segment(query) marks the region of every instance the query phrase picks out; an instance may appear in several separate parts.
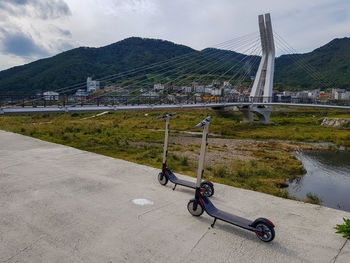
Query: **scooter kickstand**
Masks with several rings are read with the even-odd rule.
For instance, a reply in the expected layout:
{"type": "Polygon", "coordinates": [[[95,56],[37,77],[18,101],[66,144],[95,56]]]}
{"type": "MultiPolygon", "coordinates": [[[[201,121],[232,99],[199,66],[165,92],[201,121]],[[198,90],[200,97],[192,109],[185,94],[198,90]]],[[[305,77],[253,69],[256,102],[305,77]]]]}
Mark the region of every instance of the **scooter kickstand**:
{"type": "Polygon", "coordinates": [[[173,188],[174,191],[177,185],[176,183],[173,188]]]}
{"type": "Polygon", "coordinates": [[[215,218],[213,224],[212,222],[211,226],[213,229],[216,222],[216,218],[215,218]]]}

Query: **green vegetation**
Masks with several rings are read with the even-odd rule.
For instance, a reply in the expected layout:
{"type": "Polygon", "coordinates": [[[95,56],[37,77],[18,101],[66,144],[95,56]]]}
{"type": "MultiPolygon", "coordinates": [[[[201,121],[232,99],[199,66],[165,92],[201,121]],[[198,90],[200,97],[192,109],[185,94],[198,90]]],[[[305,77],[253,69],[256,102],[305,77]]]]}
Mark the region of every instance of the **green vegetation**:
{"type": "Polygon", "coordinates": [[[283,188],[289,186],[286,182],[287,179],[291,180],[300,177],[306,173],[300,161],[291,157],[292,153],[287,154],[283,156],[272,154],[263,154],[263,148],[271,148],[271,146],[265,145],[263,146],[259,146],[257,149],[247,152],[253,155],[256,159],[249,161],[235,160],[225,165],[219,165],[212,167],[206,167],[206,176],[210,179],[217,182],[233,186],[271,194],[285,198],[291,198],[283,188]],[[273,163],[269,161],[273,159],[273,163]]]}
{"type": "Polygon", "coordinates": [[[335,233],[342,234],[344,238],[349,239],[350,239],[350,219],[343,218],[344,222],[344,224],[340,225],[338,225],[334,228],[338,231],[335,233]]]}
{"type": "Polygon", "coordinates": [[[311,193],[307,193],[307,195],[306,196],[309,203],[316,204],[320,205],[322,202],[322,200],[315,194],[311,193]]]}
{"type": "MultiPolygon", "coordinates": [[[[318,147],[303,144],[273,141],[267,143],[261,142],[266,139],[317,142],[333,142],[339,145],[350,146],[350,137],[348,128],[333,128],[320,126],[320,121],[324,116],[335,117],[339,116],[350,117],[350,113],[345,111],[306,110],[301,108],[296,112],[290,109],[273,112],[271,119],[276,125],[245,124],[240,122],[241,118],[240,113],[232,112],[222,112],[202,109],[200,110],[180,110],[177,115],[173,117],[171,125],[172,130],[169,148],[169,167],[177,172],[195,176],[198,158],[200,141],[199,136],[190,136],[176,131],[199,131],[193,127],[205,117],[209,115],[213,116],[210,128],[211,133],[223,135],[216,138],[210,137],[206,166],[205,177],[213,181],[275,195],[286,198],[292,198],[284,188],[288,186],[287,181],[303,176],[306,172],[301,163],[294,155],[294,150],[305,149],[314,149],[318,147]]],[[[0,129],[19,133],[52,142],[71,146],[76,148],[155,167],[161,168],[165,122],[154,118],[165,113],[152,111],[144,112],[128,111],[130,112],[113,112],[95,118],[85,119],[95,113],[42,114],[9,116],[0,116],[0,129]]],[[[309,197],[308,202],[317,203],[313,195],[309,197]]]]}
{"type": "MultiPolygon", "coordinates": [[[[214,68],[219,70],[201,80],[205,83],[210,83],[212,79],[226,80],[232,76],[222,77],[222,73],[226,72],[231,66],[236,65],[230,72],[236,72],[240,69],[247,68],[247,62],[255,60],[254,55],[242,62],[243,55],[232,51],[209,49],[197,51],[185,46],[172,43],[167,41],[132,37],[104,47],[96,48],[80,47],[46,59],[42,59],[29,64],[8,69],[0,72],[0,94],[33,94],[40,91],[55,90],[79,83],[85,86],[86,77],[101,78],[109,75],[116,74],[162,61],[175,57],[191,53],[191,56],[181,62],[181,67],[176,67],[175,63],[158,66],[135,74],[128,75],[118,81],[118,87],[128,85],[129,88],[139,88],[138,81],[144,81],[142,86],[149,86],[157,82],[180,81],[186,79],[186,82],[180,84],[187,84],[197,80],[213,70],[214,68]],[[166,74],[159,76],[159,72],[163,72],[172,70],[166,74]],[[203,67],[203,61],[209,66],[203,67]]],[[[319,72],[317,78],[323,75],[324,82],[331,83],[336,87],[350,89],[350,38],[336,39],[324,46],[309,53],[294,55],[285,55],[276,59],[276,88],[280,90],[297,90],[323,87],[322,84],[318,82],[300,66],[300,62],[295,63],[295,59],[312,66],[319,72]]],[[[254,75],[257,69],[257,64],[249,70],[254,75]]],[[[242,77],[238,74],[237,78],[242,77]]]]}

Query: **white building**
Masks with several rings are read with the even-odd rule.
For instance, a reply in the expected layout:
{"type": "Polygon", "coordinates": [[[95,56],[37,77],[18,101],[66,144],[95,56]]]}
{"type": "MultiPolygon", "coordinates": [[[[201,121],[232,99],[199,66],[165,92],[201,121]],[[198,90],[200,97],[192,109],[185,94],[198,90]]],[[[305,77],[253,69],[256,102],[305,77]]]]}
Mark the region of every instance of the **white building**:
{"type": "Polygon", "coordinates": [[[159,92],[163,92],[165,87],[164,86],[163,84],[157,83],[159,84],[154,84],[153,90],[157,92],[158,91],[159,92]]]}
{"type": "Polygon", "coordinates": [[[44,100],[47,101],[55,101],[59,100],[59,93],[52,91],[47,91],[43,93],[44,100]]]}
{"type": "Polygon", "coordinates": [[[193,83],[193,91],[197,93],[203,93],[205,92],[205,88],[204,85],[198,85],[197,83],[193,83]]]}
{"type": "Polygon", "coordinates": [[[316,90],[312,90],[308,92],[308,97],[312,99],[315,99],[319,97],[320,93],[320,89],[314,89],[316,90]]]}
{"type": "Polygon", "coordinates": [[[345,91],[345,89],[332,89],[332,98],[336,100],[345,100],[349,99],[349,96],[350,92],[345,91]]]}
{"type": "Polygon", "coordinates": [[[183,92],[187,93],[191,93],[192,91],[192,87],[188,86],[183,86],[182,89],[183,92]]]}
{"type": "Polygon", "coordinates": [[[95,80],[91,80],[93,79],[90,77],[88,77],[87,80],[87,92],[96,92],[96,90],[100,89],[100,82],[95,80]]]}
{"type": "Polygon", "coordinates": [[[76,97],[83,97],[88,96],[89,93],[85,90],[83,89],[78,89],[75,94],[76,97]]]}
{"type": "Polygon", "coordinates": [[[214,96],[221,96],[223,92],[224,91],[220,88],[216,88],[211,90],[211,95],[214,96]]]}
{"type": "Polygon", "coordinates": [[[349,100],[350,98],[350,92],[347,91],[341,94],[341,98],[339,99],[344,100],[349,100]]]}

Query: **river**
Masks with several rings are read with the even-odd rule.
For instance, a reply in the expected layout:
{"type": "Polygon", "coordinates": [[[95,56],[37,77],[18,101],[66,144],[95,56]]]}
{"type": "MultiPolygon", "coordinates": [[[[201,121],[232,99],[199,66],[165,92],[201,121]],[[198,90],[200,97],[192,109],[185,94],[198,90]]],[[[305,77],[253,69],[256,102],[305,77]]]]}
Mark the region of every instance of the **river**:
{"type": "Polygon", "coordinates": [[[311,193],[317,195],[322,201],[322,205],[333,208],[344,210],[350,212],[350,152],[344,151],[336,151],[325,150],[321,151],[310,151],[297,154],[297,158],[301,160],[307,172],[302,178],[289,182],[288,192],[297,198],[306,199],[306,194],[311,193]]]}

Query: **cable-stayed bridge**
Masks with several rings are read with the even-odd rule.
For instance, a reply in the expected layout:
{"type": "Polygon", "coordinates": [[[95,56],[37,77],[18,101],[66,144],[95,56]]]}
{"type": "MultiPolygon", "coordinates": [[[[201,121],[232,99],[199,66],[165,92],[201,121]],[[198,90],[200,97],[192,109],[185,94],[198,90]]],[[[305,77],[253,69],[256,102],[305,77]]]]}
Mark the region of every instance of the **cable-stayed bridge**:
{"type": "MultiPolygon", "coordinates": [[[[270,14],[259,15],[259,34],[253,33],[218,44],[202,51],[192,52],[163,61],[115,74],[102,77],[97,80],[106,83],[111,83],[127,91],[127,95],[120,95],[114,90],[98,94],[79,96],[73,94],[85,87],[86,83],[80,83],[55,90],[61,94],[61,98],[54,103],[43,95],[26,98],[11,99],[5,98],[5,103],[0,103],[0,114],[5,114],[45,112],[105,111],[122,110],[197,108],[209,107],[218,109],[235,106],[242,112],[245,120],[250,122],[254,121],[253,114],[257,115],[260,122],[268,123],[273,106],[300,106],[326,108],[350,109],[350,101],[343,101],[343,105],[333,105],[334,101],[313,99],[293,99],[288,103],[276,100],[273,95],[275,60],[275,49],[278,47],[282,53],[296,53],[280,35],[273,31],[270,14]],[[167,89],[164,93],[155,95],[152,91],[144,92],[152,85],[160,82],[166,83],[167,89]],[[217,90],[217,94],[208,98],[203,87],[211,81],[213,89],[217,90]],[[222,87],[216,87],[215,82],[227,83],[222,87]],[[190,84],[193,89],[189,93],[186,87],[190,84]]],[[[290,60],[303,69],[305,73],[319,85],[320,89],[329,89],[335,87],[326,78],[310,65],[297,57],[290,55],[290,60]]]]}

